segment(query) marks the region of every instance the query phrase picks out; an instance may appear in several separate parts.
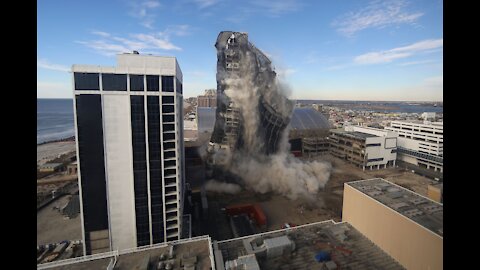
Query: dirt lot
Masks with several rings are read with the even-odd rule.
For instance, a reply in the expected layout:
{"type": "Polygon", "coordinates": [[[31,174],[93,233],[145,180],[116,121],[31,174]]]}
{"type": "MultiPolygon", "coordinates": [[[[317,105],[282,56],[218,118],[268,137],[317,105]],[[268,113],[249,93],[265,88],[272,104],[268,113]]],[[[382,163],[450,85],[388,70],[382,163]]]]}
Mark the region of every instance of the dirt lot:
{"type": "Polygon", "coordinates": [[[57,243],[64,240],[81,240],[81,220],[79,215],[72,219],[65,218],[58,210],[53,209],[54,206],[62,206],[68,202],[71,196],[67,195],[53,202],[49,205],[38,212],[37,213],[37,245],[53,243],[57,243]]]}
{"type": "Polygon", "coordinates": [[[266,194],[257,194],[252,191],[244,190],[232,196],[223,194],[208,193],[208,201],[214,200],[219,202],[221,207],[233,204],[248,203],[259,203],[267,217],[267,226],[266,231],[280,229],[284,223],[289,222],[298,225],[332,219],[336,221],[341,221],[341,216],[343,200],[343,187],[345,182],[380,177],[405,187],[426,196],[428,182],[432,184],[432,180],[398,168],[392,168],[376,170],[363,170],[355,166],[344,161],[328,155],[316,159],[327,161],[331,163],[333,168],[330,178],[324,189],[317,194],[316,201],[310,202],[299,200],[292,201],[283,196],[270,193],[266,194]]]}

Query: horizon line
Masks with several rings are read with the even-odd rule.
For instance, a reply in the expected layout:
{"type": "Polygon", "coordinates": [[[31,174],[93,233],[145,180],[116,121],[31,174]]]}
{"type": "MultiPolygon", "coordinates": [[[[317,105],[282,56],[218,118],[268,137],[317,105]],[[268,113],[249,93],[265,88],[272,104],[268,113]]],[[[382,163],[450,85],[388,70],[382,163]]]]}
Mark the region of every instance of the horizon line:
{"type": "MultiPolygon", "coordinates": [[[[432,100],[428,101],[418,100],[375,100],[347,99],[312,99],[299,98],[295,99],[290,99],[296,101],[301,100],[305,100],[305,101],[309,100],[314,101],[353,101],[374,102],[412,102],[431,103],[443,103],[443,99],[442,101],[436,101],[432,100]]],[[[50,98],[40,97],[42,98],[37,97],[37,101],[39,99],[68,99],[73,100],[73,98],[69,98],[63,97],[59,98],[55,97],[48,97],[50,98]]],[[[189,98],[193,98],[191,97],[184,97],[184,100],[189,98]]],[[[195,98],[198,96],[192,96],[195,98]]]]}

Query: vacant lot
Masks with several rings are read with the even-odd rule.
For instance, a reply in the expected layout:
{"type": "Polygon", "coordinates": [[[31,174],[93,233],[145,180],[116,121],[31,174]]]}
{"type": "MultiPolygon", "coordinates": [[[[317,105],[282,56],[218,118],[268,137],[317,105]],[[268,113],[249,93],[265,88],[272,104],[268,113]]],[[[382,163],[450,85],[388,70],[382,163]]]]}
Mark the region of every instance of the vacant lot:
{"type": "Polygon", "coordinates": [[[57,243],[66,240],[79,240],[82,238],[81,227],[81,220],[79,215],[72,219],[65,218],[58,210],[52,208],[55,206],[61,207],[67,203],[70,199],[71,195],[66,195],[37,212],[37,245],[53,243],[57,243]]]}
{"type": "Polygon", "coordinates": [[[343,202],[343,190],[345,182],[381,177],[421,194],[426,196],[427,185],[433,181],[429,179],[398,168],[392,168],[376,170],[363,170],[355,166],[344,161],[329,155],[326,155],[315,159],[332,163],[332,170],[330,178],[326,185],[324,190],[319,191],[316,197],[316,200],[312,202],[299,199],[292,201],[283,196],[271,193],[263,194],[259,194],[247,189],[245,189],[233,196],[224,194],[208,193],[208,201],[218,201],[221,208],[232,204],[249,203],[257,203],[261,206],[267,217],[267,231],[281,228],[284,223],[292,223],[298,225],[332,219],[336,221],[341,221],[341,217],[343,202]]]}

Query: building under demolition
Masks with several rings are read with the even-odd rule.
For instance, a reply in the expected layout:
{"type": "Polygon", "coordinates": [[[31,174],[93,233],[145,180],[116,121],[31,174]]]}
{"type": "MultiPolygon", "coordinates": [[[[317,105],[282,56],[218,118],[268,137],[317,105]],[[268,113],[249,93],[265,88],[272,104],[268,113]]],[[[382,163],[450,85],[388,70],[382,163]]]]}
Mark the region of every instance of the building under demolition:
{"type": "Polygon", "coordinates": [[[219,34],[215,46],[217,50],[217,100],[216,121],[211,140],[211,147],[218,151],[220,149],[237,150],[245,148],[244,120],[242,116],[242,107],[235,103],[225,92],[226,90],[235,91],[251,91],[258,95],[258,104],[257,108],[259,117],[257,133],[263,143],[255,150],[268,155],[278,151],[279,143],[282,132],[288,124],[293,105],[289,100],[277,91],[276,74],[271,65],[271,61],[249,41],[247,33],[224,31],[219,34]],[[240,87],[230,80],[249,80],[240,87]]]}

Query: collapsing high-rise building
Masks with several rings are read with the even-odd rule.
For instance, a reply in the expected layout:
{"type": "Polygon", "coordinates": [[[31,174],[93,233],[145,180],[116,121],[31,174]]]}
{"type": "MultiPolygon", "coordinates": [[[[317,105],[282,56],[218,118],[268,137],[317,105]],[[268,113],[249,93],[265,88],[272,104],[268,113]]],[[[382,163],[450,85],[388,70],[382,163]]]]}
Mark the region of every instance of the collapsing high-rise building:
{"type": "MultiPolygon", "coordinates": [[[[289,122],[293,105],[279,90],[276,79],[276,75],[267,56],[248,41],[248,35],[244,33],[228,31],[224,31],[219,34],[215,46],[217,50],[217,102],[216,121],[211,140],[211,147],[216,150],[233,151],[239,150],[249,152],[253,151],[268,155],[279,151],[280,138],[289,122]],[[242,104],[238,104],[232,96],[242,95],[255,104],[253,108],[247,108],[242,104]],[[244,118],[247,113],[252,114],[255,119],[249,122],[257,125],[254,127],[246,127],[248,121],[244,118]],[[254,144],[248,137],[256,136],[254,144]],[[244,112],[249,109],[253,109],[253,112],[244,112]]],[[[214,160],[213,163],[226,162],[223,160],[214,160]]]]}
{"type": "MultiPolygon", "coordinates": [[[[217,100],[216,121],[206,155],[207,159],[207,177],[216,180],[240,183],[248,189],[261,193],[274,192],[284,195],[293,200],[300,197],[313,200],[319,189],[324,187],[330,176],[330,164],[317,161],[305,162],[296,159],[290,152],[290,145],[288,140],[289,124],[293,108],[293,102],[286,97],[288,86],[280,83],[268,57],[248,41],[248,35],[244,33],[225,31],[219,34],[215,46],[217,50],[217,100]]],[[[208,186],[217,185],[217,189],[223,189],[214,181],[208,186]]]]}

